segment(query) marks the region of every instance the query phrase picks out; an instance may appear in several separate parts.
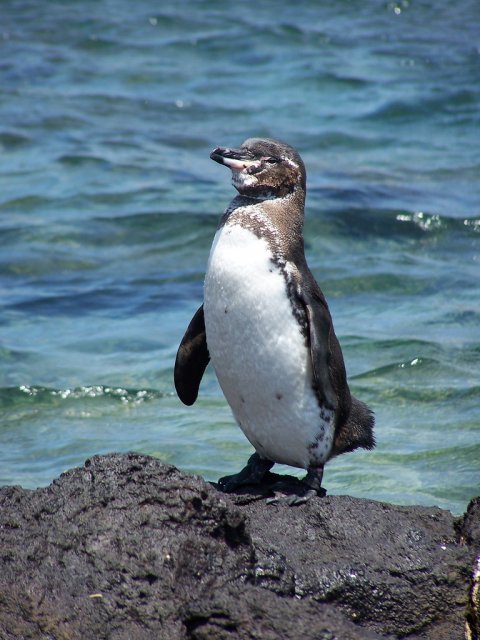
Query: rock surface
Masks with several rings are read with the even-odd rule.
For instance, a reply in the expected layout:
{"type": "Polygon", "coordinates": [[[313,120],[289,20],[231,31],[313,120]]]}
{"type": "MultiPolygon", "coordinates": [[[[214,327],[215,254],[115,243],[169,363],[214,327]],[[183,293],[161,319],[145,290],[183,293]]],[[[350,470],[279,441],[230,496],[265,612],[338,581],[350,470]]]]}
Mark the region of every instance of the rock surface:
{"type": "Polygon", "coordinates": [[[472,639],[477,636],[475,613],[472,609],[472,575],[480,560],[480,502],[473,500],[466,515],[456,523],[451,513],[437,508],[404,507],[341,496],[331,496],[294,507],[266,503],[264,496],[276,475],[272,474],[261,489],[227,497],[197,476],[190,476],[145,455],[112,455],[90,458],[83,467],[65,473],[47,488],[31,491],[9,486],[0,490],[0,639],[98,640],[211,639],[353,640],[383,638],[452,640],[464,638],[466,614],[472,639]]]}

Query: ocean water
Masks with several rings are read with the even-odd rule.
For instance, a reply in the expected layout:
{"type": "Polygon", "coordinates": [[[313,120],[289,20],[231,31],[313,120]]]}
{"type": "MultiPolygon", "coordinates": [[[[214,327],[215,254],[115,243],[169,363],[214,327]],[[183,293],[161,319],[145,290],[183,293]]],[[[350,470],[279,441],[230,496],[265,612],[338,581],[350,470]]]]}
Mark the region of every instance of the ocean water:
{"type": "Polygon", "coordinates": [[[470,498],[480,493],[480,7],[478,0],[374,2],[259,1],[250,5],[213,0],[160,3],[149,0],[54,1],[2,0],[0,14],[0,485],[42,486],[95,453],[137,450],[211,479],[240,469],[252,449],[233,420],[210,368],[195,407],[185,408],[173,393],[172,369],[178,342],[202,298],[203,275],[218,217],[234,193],[227,170],[208,160],[212,147],[237,145],[250,136],[276,136],[297,147],[308,170],[306,237],[308,260],[329,301],[353,391],[375,409],[378,447],[372,452],[356,452],[330,462],[323,477],[327,491],[409,504],[439,505],[461,514],[470,498]]]}

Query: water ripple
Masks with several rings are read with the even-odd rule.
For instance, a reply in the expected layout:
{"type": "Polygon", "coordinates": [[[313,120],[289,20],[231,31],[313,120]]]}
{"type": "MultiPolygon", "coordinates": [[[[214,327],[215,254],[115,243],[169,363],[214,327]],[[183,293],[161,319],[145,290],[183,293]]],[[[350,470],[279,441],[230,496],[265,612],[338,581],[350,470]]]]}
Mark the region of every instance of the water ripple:
{"type": "Polygon", "coordinates": [[[165,397],[159,391],[148,389],[128,389],[117,387],[111,387],[103,385],[83,386],[74,388],[58,389],[27,385],[21,385],[17,387],[0,388],[0,406],[5,409],[27,404],[38,404],[55,405],[63,401],[80,401],[97,399],[120,402],[127,405],[131,404],[135,405],[165,397]]]}

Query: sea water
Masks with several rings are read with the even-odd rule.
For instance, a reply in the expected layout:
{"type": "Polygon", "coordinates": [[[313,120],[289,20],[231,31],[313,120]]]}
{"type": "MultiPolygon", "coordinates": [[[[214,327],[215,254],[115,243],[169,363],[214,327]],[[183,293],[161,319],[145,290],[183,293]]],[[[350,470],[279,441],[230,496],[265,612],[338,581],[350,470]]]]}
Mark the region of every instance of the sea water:
{"type": "Polygon", "coordinates": [[[343,456],[329,463],[323,480],[327,491],[409,504],[435,504],[461,514],[470,498],[480,493],[480,6],[477,1],[326,2],[261,0],[252,4],[194,0],[168,4],[145,0],[64,1],[3,0],[0,9],[0,485],[42,486],[93,454],[138,450],[210,479],[239,470],[253,451],[233,419],[210,367],[207,371],[195,406],[183,407],[173,391],[172,371],[176,349],[189,320],[202,301],[203,276],[218,218],[234,193],[227,170],[208,160],[214,146],[237,146],[249,136],[279,137],[299,149],[309,172],[305,233],[308,262],[328,299],[344,353],[352,391],[376,411],[377,449],[343,456]]]}

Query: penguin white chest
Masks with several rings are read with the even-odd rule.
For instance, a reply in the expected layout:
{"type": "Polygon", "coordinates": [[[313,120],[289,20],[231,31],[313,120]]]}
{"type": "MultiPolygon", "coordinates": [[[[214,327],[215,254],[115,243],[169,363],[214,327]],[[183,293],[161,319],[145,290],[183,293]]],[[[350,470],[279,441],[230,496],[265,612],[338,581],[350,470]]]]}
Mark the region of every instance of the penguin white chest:
{"type": "Polygon", "coordinates": [[[320,408],[312,386],[312,372],[310,354],[287,292],[287,282],[279,266],[274,261],[268,242],[238,224],[227,224],[218,230],[212,246],[205,279],[204,312],[208,349],[221,387],[242,430],[260,455],[273,461],[303,468],[313,464],[322,464],[328,459],[333,440],[333,412],[320,408]]]}

